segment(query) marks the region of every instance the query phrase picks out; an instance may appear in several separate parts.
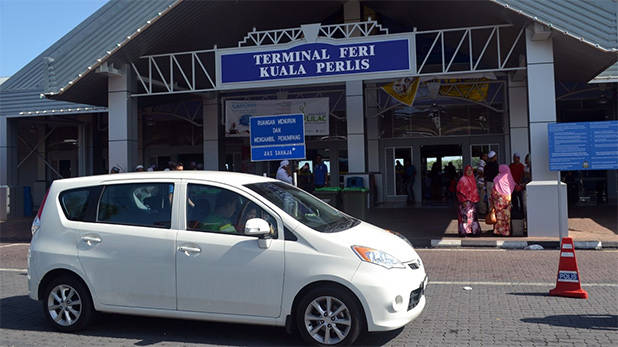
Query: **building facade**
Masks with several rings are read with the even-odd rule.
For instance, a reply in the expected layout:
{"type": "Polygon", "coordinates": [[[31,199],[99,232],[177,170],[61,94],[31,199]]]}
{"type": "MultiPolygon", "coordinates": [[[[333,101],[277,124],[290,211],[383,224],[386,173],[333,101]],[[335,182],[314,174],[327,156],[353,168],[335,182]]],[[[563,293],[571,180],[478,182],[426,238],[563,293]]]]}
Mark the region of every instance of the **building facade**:
{"type": "MultiPolygon", "coordinates": [[[[416,203],[428,206],[442,203],[448,191],[431,187],[432,165],[441,169],[451,162],[458,170],[467,164],[476,165],[482,152],[497,151],[500,163],[510,163],[513,153],[530,154],[533,181],[528,185],[528,235],[545,236],[558,235],[558,228],[566,226],[558,211],[572,195],[559,182],[561,173],[549,170],[547,125],[557,122],[618,120],[617,82],[611,66],[618,60],[618,6],[615,1],[452,1],[338,1],[303,2],[111,1],[0,86],[0,180],[4,218],[27,214],[24,203],[31,195],[35,208],[53,179],[106,173],[114,166],[130,172],[138,165],[163,169],[170,162],[183,162],[186,168],[234,171],[274,175],[279,162],[252,161],[247,125],[249,115],[303,112],[305,116],[306,161],[320,155],[328,165],[331,185],[343,185],[346,175],[362,176],[372,189],[372,201],[378,205],[407,199],[401,170],[408,161],[418,169],[414,189],[416,203]]],[[[595,204],[616,204],[616,170],[605,170],[580,176],[574,204],[593,196],[595,204]]]]}

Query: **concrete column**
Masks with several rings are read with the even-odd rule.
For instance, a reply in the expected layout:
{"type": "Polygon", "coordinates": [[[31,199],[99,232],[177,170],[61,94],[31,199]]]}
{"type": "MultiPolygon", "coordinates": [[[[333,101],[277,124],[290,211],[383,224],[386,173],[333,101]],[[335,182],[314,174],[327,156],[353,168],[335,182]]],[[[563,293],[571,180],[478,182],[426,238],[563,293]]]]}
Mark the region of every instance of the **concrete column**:
{"type": "Polygon", "coordinates": [[[367,127],[367,164],[369,172],[376,173],[380,171],[379,152],[380,126],[380,116],[375,116],[378,112],[377,96],[378,90],[375,84],[371,85],[368,85],[365,91],[365,103],[367,118],[366,117],[367,127]]]}
{"type": "Polygon", "coordinates": [[[204,98],[202,102],[203,112],[203,152],[204,168],[207,170],[212,170],[219,171],[219,125],[218,100],[216,96],[212,97],[204,98]]]}
{"type": "Polygon", "coordinates": [[[138,155],[137,150],[138,137],[137,120],[137,99],[130,96],[130,92],[132,83],[128,66],[124,65],[119,75],[111,74],[108,78],[108,115],[109,119],[108,134],[108,172],[112,167],[117,166],[121,168],[122,172],[132,172],[137,164],[138,155]]]}
{"type": "Polygon", "coordinates": [[[567,236],[568,214],[567,210],[566,185],[558,183],[559,171],[549,171],[548,134],[548,124],[556,122],[555,84],[553,48],[552,40],[548,29],[538,24],[532,24],[526,28],[526,48],[527,64],[530,153],[533,181],[527,185],[528,236],[567,236]]]}
{"type": "Polygon", "coordinates": [[[522,163],[524,162],[525,155],[529,153],[529,139],[528,116],[528,107],[527,88],[526,81],[515,81],[512,79],[514,75],[509,75],[508,93],[509,117],[510,150],[505,150],[505,154],[508,162],[512,161],[512,154],[516,152],[520,154],[522,163]]]}
{"type": "Polygon", "coordinates": [[[16,185],[17,175],[16,171],[17,161],[17,145],[16,141],[17,137],[17,132],[16,121],[5,117],[0,117],[0,220],[7,220],[9,214],[11,214],[10,207],[10,186],[16,185]]]}
{"type": "Polygon", "coordinates": [[[77,139],[78,151],[78,157],[77,161],[78,171],[78,176],[87,176],[88,158],[88,148],[87,144],[88,142],[87,129],[87,125],[81,122],[78,126],[78,135],[77,139]]]}
{"type": "Polygon", "coordinates": [[[351,82],[346,82],[346,107],[347,129],[348,163],[349,173],[365,173],[366,168],[365,163],[365,144],[364,121],[363,88],[363,81],[353,81],[351,82]]]}
{"type": "Polygon", "coordinates": [[[16,184],[17,176],[16,169],[17,161],[17,132],[16,121],[12,120],[7,117],[0,117],[0,185],[12,185],[16,184]]]}

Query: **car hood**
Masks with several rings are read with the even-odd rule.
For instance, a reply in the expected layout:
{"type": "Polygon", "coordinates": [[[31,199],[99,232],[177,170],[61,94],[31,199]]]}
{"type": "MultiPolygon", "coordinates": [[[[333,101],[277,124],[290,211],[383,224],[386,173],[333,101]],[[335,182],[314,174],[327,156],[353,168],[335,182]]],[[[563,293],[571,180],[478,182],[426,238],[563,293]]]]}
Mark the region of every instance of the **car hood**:
{"type": "Polygon", "coordinates": [[[402,262],[408,262],[419,258],[413,247],[400,236],[381,228],[377,227],[365,222],[361,222],[360,224],[352,228],[342,231],[330,234],[337,243],[346,245],[350,247],[355,245],[373,248],[387,253],[395,257],[402,262]]]}

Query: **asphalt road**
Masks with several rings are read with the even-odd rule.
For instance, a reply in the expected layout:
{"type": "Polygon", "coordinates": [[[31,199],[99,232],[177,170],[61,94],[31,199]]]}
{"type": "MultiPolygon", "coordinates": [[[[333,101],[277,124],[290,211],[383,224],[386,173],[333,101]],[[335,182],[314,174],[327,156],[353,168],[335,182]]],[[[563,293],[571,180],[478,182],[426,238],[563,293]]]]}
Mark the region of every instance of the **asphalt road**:
{"type": "MultiPolygon", "coordinates": [[[[578,264],[584,288],[591,297],[586,300],[547,296],[548,290],[554,287],[558,261],[558,251],[480,250],[461,250],[419,250],[430,278],[430,283],[427,289],[427,306],[420,317],[402,329],[389,333],[375,333],[363,335],[357,342],[362,345],[449,346],[476,346],[483,345],[500,346],[539,345],[574,346],[591,345],[605,346],[618,345],[618,251],[577,251],[578,264]]],[[[81,346],[118,345],[154,345],[159,346],[188,345],[298,345],[301,341],[295,336],[288,336],[282,328],[116,315],[101,315],[91,328],[78,334],[66,334],[53,331],[42,316],[40,304],[28,298],[25,272],[25,255],[27,244],[0,244],[0,346],[53,345],[81,346]]]]}

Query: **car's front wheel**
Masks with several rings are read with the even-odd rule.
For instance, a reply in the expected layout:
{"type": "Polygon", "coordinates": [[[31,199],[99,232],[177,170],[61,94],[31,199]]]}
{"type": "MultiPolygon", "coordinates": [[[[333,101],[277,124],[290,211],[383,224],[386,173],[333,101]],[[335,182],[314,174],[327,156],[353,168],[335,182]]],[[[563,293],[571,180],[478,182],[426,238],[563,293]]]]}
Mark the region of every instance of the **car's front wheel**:
{"type": "Polygon", "coordinates": [[[320,345],[346,345],[351,344],[357,339],[361,332],[363,326],[362,321],[362,311],[355,297],[345,289],[338,287],[332,287],[321,286],[312,289],[304,295],[298,304],[296,311],[296,318],[297,327],[302,338],[308,343],[320,345]]]}
{"type": "Polygon", "coordinates": [[[76,331],[86,327],[94,312],[93,306],[89,291],[83,283],[77,279],[71,276],[61,276],[51,281],[47,286],[42,302],[43,310],[46,317],[57,330],[64,331],[76,331]]]}

